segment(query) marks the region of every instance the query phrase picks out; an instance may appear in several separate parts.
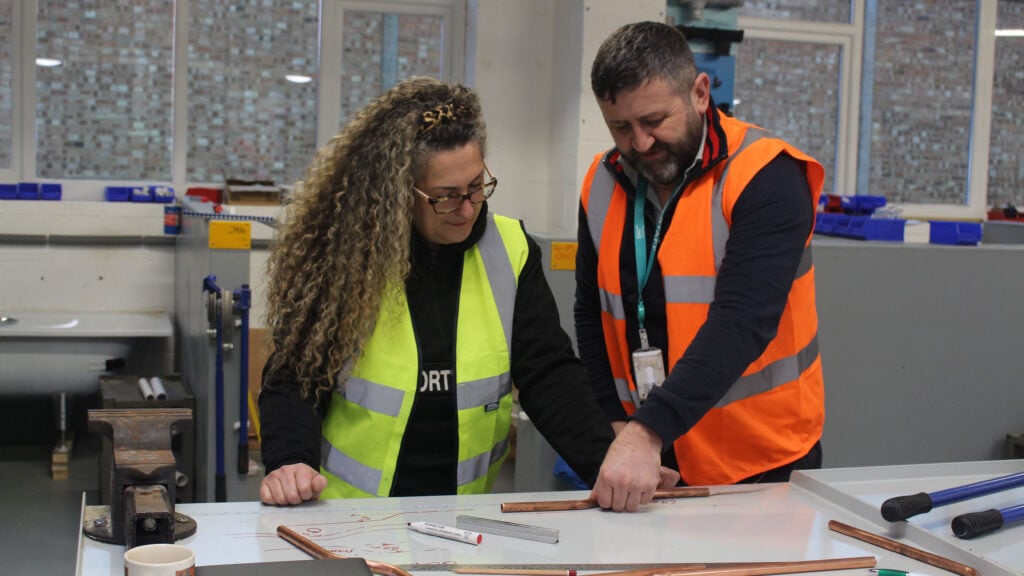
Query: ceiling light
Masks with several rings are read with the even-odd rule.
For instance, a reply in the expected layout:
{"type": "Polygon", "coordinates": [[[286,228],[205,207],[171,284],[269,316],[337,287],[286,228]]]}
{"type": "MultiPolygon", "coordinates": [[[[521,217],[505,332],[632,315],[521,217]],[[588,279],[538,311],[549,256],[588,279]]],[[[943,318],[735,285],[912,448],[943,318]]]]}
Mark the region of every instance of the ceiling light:
{"type": "Polygon", "coordinates": [[[286,75],[286,80],[293,83],[302,84],[308,83],[312,81],[312,77],[304,75],[286,75]]]}
{"type": "Polygon", "coordinates": [[[45,58],[37,58],[35,63],[39,66],[44,67],[55,67],[61,65],[62,61],[57,59],[45,58]]]}

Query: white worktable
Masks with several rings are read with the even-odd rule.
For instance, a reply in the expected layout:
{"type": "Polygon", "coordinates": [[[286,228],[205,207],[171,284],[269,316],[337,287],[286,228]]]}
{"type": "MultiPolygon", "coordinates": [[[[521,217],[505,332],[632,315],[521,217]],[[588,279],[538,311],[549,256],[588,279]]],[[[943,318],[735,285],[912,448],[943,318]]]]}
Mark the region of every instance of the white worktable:
{"type": "MultiPolygon", "coordinates": [[[[196,534],[179,541],[195,551],[200,576],[205,565],[305,560],[307,555],[276,535],[276,526],[284,524],[337,554],[400,564],[500,564],[788,561],[876,555],[879,566],[939,576],[947,572],[829,530],[828,520],[836,520],[974,566],[984,576],[1024,575],[1024,524],[1012,525],[969,541],[954,538],[948,522],[959,513],[1024,504],[1023,487],[940,508],[905,523],[891,525],[880,518],[878,507],[888,497],[919,492],[931,492],[1024,470],[1024,460],[967,463],[821,470],[795,473],[792,483],[712,487],[712,497],[655,501],[632,515],[596,510],[502,514],[501,502],[586,498],[587,492],[556,492],[318,501],[291,508],[267,507],[255,502],[184,504],[175,508],[198,522],[196,534]],[[429,521],[454,526],[459,514],[503,520],[560,530],[560,542],[552,544],[487,534],[479,547],[408,531],[406,522],[429,521]]],[[[123,547],[81,539],[77,572],[80,576],[123,575],[123,547]]],[[[868,575],[861,569],[821,573],[836,576],[868,575]]],[[[416,570],[422,576],[432,571],[416,570]]]]}

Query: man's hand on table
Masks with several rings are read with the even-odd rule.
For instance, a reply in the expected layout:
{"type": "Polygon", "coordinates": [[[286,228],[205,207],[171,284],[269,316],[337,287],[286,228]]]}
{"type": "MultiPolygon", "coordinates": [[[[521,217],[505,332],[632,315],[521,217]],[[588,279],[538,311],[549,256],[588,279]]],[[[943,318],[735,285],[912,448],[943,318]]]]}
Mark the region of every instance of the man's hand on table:
{"type": "Polygon", "coordinates": [[[661,466],[662,440],[643,424],[633,421],[624,425],[612,423],[617,435],[607,453],[590,496],[603,508],[619,512],[623,511],[632,512],[637,510],[639,506],[652,500],[656,490],[675,486],[679,479],[679,474],[675,471],[661,466]]]}

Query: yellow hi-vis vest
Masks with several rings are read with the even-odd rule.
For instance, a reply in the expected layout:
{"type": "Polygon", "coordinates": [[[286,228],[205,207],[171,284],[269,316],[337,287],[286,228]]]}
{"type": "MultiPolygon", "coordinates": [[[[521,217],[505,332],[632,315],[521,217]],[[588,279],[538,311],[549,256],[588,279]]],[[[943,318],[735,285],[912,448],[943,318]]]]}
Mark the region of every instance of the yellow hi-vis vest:
{"type": "MultiPolygon", "coordinates": [[[[489,213],[485,231],[476,245],[465,252],[458,306],[455,370],[458,428],[457,494],[488,493],[509,449],[509,434],[512,402],[510,364],[513,317],[518,279],[530,250],[519,221],[489,213]]],[[[404,288],[384,297],[373,332],[349,377],[335,388],[322,429],[322,472],[329,482],[320,498],[389,496],[393,483],[399,454],[416,393],[421,369],[418,349],[404,288]]]]}
{"type": "MultiPolygon", "coordinates": [[[[688,431],[673,443],[681,477],[689,485],[729,484],[792,462],[807,453],[821,436],[824,418],[824,389],[818,345],[811,233],[806,238],[803,258],[796,273],[776,335],[759,358],[752,362],[723,398],[688,431]]],[[[683,354],[707,318],[732,221],[732,208],[752,178],[779,154],[786,153],[801,163],[812,194],[811,206],[816,206],[824,183],[824,170],[817,161],[755,126],[722,115],[721,122],[729,148],[728,157],[685,187],[665,232],[657,253],[664,285],[669,346],[667,368],[671,369],[683,354]]],[[[599,253],[598,283],[601,294],[602,321],[608,356],[619,397],[627,414],[632,414],[639,404],[631,363],[620,277],[620,246],[632,214],[631,201],[597,155],[584,182],[582,200],[587,216],[592,240],[599,253]]]]}

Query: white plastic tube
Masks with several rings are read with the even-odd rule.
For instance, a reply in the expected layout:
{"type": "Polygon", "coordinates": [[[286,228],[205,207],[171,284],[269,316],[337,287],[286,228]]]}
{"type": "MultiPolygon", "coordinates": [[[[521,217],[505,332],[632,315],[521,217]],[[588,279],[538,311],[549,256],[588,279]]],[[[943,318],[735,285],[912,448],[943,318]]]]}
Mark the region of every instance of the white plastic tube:
{"type": "Polygon", "coordinates": [[[142,395],[145,400],[151,401],[155,399],[155,394],[152,388],[148,382],[145,378],[139,378],[138,383],[140,391],[142,395]]]}
{"type": "Polygon", "coordinates": [[[158,377],[152,377],[149,381],[153,392],[157,400],[166,400],[168,396],[166,390],[163,385],[161,379],[158,377]]]}

